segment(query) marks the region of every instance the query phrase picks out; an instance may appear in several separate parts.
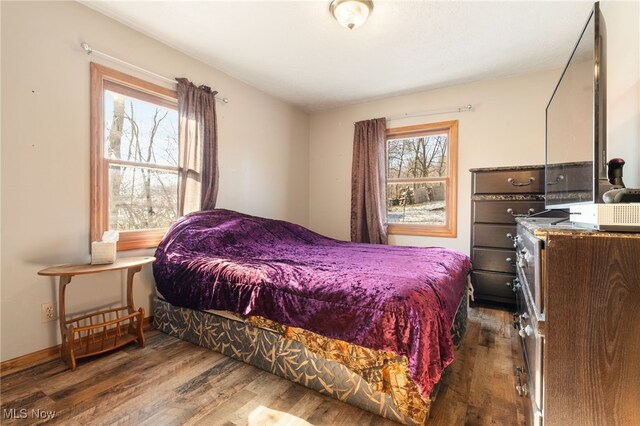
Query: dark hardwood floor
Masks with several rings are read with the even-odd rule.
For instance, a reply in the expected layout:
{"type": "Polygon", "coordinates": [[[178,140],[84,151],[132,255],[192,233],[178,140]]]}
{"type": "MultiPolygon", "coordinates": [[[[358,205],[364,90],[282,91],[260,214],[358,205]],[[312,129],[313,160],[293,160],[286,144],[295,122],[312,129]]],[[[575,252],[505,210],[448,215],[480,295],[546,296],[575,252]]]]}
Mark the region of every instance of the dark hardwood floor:
{"type": "MultiPolygon", "coordinates": [[[[70,372],[59,359],[2,377],[0,385],[1,424],[46,424],[82,425],[93,424],[155,425],[199,424],[204,425],[267,425],[280,424],[303,425],[390,425],[394,423],[242,363],[152,330],[147,332],[147,346],[142,349],[133,344],[113,353],[80,362],[77,371],[70,372]]],[[[518,350],[517,335],[510,325],[511,315],[506,311],[474,307],[470,312],[469,326],[456,359],[432,409],[429,425],[515,425],[523,423],[523,399],[516,397],[514,374],[518,350]]]]}

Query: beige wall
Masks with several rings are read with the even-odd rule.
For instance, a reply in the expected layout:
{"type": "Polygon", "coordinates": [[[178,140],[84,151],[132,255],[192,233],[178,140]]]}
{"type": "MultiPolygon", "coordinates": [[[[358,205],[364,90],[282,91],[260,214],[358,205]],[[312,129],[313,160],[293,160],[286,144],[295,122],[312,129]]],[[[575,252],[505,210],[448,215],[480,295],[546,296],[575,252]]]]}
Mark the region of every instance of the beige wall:
{"type": "Polygon", "coordinates": [[[625,159],[624,175],[623,179],[627,187],[640,188],[640,1],[606,1],[601,3],[601,9],[606,24],[607,56],[607,116],[608,158],[620,157],[625,159]]]}
{"type": "Polygon", "coordinates": [[[387,122],[388,127],[393,127],[454,119],[459,121],[458,156],[458,238],[444,238],[391,236],[391,244],[424,246],[433,245],[453,248],[469,253],[470,198],[471,186],[469,169],[477,167],[536,164],[544,164],[544,111],[559,75],[556,70],[519,77],[463,85],[344,107],[312,115],[310,138],[310,227],[320,233],[341,239],[349,239],[350,180],[352,153],[353,122],[365,119],[432,110],[441,110],[449,107],[473,104],[474,110],[470,112],[435,115],[387,122]]]}
{"type": "MultiPolygon", "coordinates": [[[[80,51],[79,42],[86,41],[95,48],[166,76],[185,76],[197,83],[210,85],[231,100],[228,105],[218,104],[220,175],[219,206],[259,215],[287,220],[306,225],[308,214],[308,142],[309,120],[306,114],[195,60],[74,2],[2,2],[1,6],[2,90],[1,97],[2,123],[1,300],[1,359],[6,360],[60,343],[56,322],[40,323],[40,304],[57,300],[55,280],[35,275],[38,270],[51,264],[89,261],[89,60],[128,72],[132,71],[96,57],[92,58],[80,51]]],[[[68,290],[68,311],[77,312],[120,302],[125,278],[119,273],[74,278],[68,290]]],[[[149,312],[153,283],[150,268],[144,268],[135,285],[135,300],[149,312]]],[[[121,252],[120,256],[150,254],[154,251],[121,252]]]]}

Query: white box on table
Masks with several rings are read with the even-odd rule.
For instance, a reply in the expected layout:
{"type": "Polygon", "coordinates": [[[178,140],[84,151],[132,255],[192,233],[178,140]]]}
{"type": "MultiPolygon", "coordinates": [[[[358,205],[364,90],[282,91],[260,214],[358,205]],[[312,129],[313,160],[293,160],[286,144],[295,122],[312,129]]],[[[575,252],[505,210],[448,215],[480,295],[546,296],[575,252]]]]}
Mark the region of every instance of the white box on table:
{"type": "Polygon", "coordinates": [[[114,263],[116,258],[116,242],[111,242],[95,241],[91,243],[91,264],[95,265],[102,264],[107,264],[114,263]]]}

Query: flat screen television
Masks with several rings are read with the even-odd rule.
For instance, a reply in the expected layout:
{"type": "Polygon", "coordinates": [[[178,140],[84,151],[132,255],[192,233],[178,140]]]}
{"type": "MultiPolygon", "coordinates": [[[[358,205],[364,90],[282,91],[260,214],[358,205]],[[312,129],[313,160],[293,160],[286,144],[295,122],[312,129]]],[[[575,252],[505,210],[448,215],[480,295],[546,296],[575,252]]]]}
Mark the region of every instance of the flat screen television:
{"type": "Polygon", "coordinates": [[[545,203],[547,209],[560,209],[579,204],[602,203],[602,194],[609,189],[606,160],[606,97],[605,29],[598,3],[596,3],[583,29],[546,109],[545,168],[545,203]]]}

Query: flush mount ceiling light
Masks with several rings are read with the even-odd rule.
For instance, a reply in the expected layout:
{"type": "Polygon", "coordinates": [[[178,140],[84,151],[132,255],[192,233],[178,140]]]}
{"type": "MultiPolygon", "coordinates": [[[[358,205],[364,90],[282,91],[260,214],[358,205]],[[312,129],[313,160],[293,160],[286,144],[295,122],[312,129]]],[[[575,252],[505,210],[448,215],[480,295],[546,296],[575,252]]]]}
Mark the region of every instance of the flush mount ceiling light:
{"type": "Polygon", "coordinates": [[[373,8],[373,2],[370,0],[333,0],[330,5],[330,10],[335,19],[343,26],[350,29],[356,28],[362,25],[366,20],[373,8]]]}

